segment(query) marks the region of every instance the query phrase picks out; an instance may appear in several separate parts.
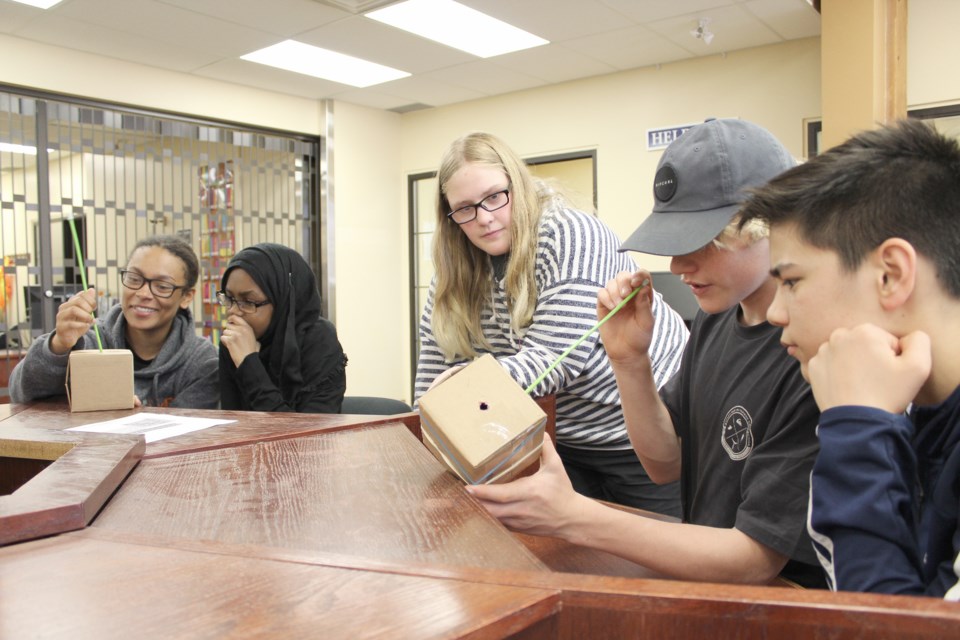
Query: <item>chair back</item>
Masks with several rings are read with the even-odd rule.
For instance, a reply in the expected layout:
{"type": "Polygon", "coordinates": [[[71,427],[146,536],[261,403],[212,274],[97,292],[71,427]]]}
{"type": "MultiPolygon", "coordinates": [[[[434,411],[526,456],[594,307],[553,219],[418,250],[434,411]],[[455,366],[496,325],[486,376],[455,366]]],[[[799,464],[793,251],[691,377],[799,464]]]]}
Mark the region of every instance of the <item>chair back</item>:
{"type": "Polygon", "coordinates": [[[367,396],[344,396],[341,410],[341,414],[373,415],[391,415],[411,412],[412,408],[403,401],[390,398],[367,396]]]}

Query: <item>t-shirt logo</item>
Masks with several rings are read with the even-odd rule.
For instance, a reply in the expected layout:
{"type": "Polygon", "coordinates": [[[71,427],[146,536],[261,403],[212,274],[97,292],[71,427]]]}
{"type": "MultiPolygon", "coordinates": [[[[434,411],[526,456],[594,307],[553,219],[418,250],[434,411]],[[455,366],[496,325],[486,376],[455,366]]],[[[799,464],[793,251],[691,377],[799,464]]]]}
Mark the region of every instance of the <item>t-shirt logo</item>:
{"type": "Polygon", "coordinates": [[[752,429],[752,418],[744,407],[736,406],[729,410],[724,419],[722,427],[722,445],[731,460],[738,461],[747,458],[752,451],[754,444],[752,429]]]}

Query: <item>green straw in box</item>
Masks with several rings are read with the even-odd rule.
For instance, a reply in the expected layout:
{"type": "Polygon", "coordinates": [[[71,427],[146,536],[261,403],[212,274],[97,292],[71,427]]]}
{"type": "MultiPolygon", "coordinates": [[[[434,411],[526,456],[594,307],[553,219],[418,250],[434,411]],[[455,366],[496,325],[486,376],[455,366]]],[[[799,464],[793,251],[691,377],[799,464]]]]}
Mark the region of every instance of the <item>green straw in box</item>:
{"type": "MultiPolygon", "coordinates": [[[[79,237],[76,229],[73,214],[67,218],[70,228],[76,253],[78,266],[80,271],[83,288],[84,292],[88,289],[88,285],[79,237]]],[[[103,347],[97,323],[94,321],[93,326],[97,341],[99,351],[103,351],[103,347]]],[[[90,314],[95,316],[95,313],[90,314]]]]}
{"type": "Polygon", "coordinates": [[[530,394],[536,387],[556,366],[595,331],[599,329],[602,325],[622,308],[640,291],[650,284],[650,279],[645,279],[641,285],[635,289],[618,304],[605,316],[555,359],[551,365],[535,380],[525,389],[525,393],[530,394]]]}

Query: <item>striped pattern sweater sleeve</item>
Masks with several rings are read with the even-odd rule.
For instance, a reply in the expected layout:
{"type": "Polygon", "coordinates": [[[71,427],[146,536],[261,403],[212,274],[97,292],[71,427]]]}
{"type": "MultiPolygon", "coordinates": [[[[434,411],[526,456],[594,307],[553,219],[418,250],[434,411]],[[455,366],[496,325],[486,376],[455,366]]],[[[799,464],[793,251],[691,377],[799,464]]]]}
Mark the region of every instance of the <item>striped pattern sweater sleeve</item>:
{"type": "MultiPolygon", "coordinates": [[[[632,271],[637,268],[628,255],[617,251],[620,243],[615,234],[596,217],[575,210],[557,208],[543,213],[538,236],[538,253],[535,278],[538,290],[538,300],[531,325],[516,333],[511,328],[504,281],[492,281],[493,305],[482,313],[481,327],[492,347],[490,351],[522,387],[526,388],[564,351],[596,323],[596,298],[599,288],[621,271],[632,271]]],[[[626,433],[615,377],[598,333],[594,332],[566,357],[534,390],[534,395],[557,394],[557,439],[569,447],[628,450],[631,446],[626,433]]],[[[682,319],[656,294],[654,302],[655,329],[650,355],[658,388],[677,371],[688,333],[682,319]]],[[[432,284],[420,324],[421,348],[417,372],[415,393],[417,398],[426,392],[434,378],[456,363],[447,363],[433,339],[431,328],[434,289],[432,284]]]]}

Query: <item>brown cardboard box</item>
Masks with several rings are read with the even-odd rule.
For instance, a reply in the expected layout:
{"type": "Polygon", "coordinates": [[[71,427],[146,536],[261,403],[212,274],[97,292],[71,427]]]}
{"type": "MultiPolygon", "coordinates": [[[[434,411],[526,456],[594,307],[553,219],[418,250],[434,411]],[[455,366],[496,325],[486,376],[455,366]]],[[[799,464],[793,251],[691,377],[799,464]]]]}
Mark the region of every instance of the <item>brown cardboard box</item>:
{"type": "Polygon", "coordinates": [[[66,380],[66,390],[71,412],[122,409],[133,409],[134,392],[132,351],[124,349],[109,349],[104,351],[92,350],[72,351],[69,356],[66,380]]]}
{"type": "Polygon", "coordinates": [[[498,483],[510,480],[539,458],[547,414],[532,400],[491,355],[487,354],[475,360],[459,372],[425,394],[418,400],[424,444],[460,478],[470,484],[498,483]]]}

